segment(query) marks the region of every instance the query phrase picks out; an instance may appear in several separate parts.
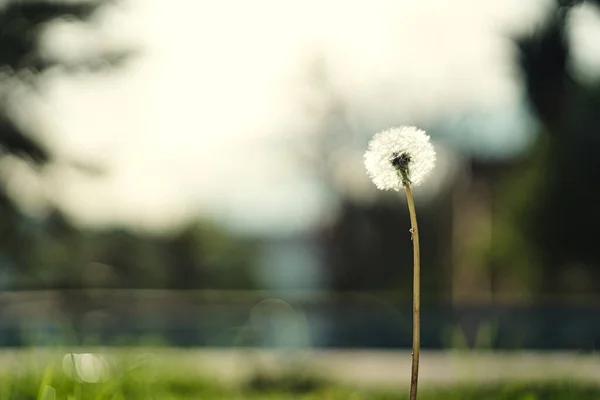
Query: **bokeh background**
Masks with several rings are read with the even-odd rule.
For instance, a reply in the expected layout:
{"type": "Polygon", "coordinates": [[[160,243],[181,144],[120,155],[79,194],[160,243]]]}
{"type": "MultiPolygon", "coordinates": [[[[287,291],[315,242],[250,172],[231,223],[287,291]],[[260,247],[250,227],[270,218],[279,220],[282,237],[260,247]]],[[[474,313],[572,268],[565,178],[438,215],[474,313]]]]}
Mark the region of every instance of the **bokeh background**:
{"type": "Polygon", "coordinates": [[[374,132],[396,125],[416,125],[429,131],[440,157],[431,179],[416,189],[423,253],[423,348],[433,351],[460,349],[594,351],[600,344],[600,250],[598,239],[600,192],[600,1],[535,0],[307,1],[92,0],[71,2],[3,0],[0,4],[0,283],[0,345],[10,347],[69,344],[126,346],[144,344],[217,348],[326,348],[408,350],[411,342],[412,247],[406,203],[402,193],[378,192],[365,173],[361,156],[374,132]]]}

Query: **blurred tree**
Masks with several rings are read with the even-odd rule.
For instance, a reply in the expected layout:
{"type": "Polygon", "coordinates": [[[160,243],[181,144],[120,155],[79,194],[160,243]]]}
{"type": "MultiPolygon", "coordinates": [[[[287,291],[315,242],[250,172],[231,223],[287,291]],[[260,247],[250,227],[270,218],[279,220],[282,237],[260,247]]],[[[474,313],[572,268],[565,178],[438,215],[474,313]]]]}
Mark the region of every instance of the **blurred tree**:
{"type": "Polygon", "coordinates": [[[255,288],[254,273],[256,269],[257,247],[253,241],[235,237],[223,229],[209,222],[196,222],[185,227],[177,234],[166,241],[166,251],[169,268],[167,272],[169,286],[173,288],[218,289],[248,289],[255,288]]]}
{"type": "MultiPolygon", "coordinates": [[[[236,286],[242,288],[251,286],[250,269],[254,250],[216,228],[199,224],[186,228],[171,238],[137,234],[119,229],[100,232],[84,232],[74,227],[62,213],[56,210],[43,222],[23,214],[6,193],[0,181],[0,249],[5,266],[21,279],[12,283],[12,287],[50,287],[71,288],[85,286],[204,288],[236,286]]],[[[42,47],[42,40],[50,25],[57,22],[88,23],[105,7],[117,2],[112,0],[60,1],[51,0],[9,0],[0,4],[0,156],[15,156],[29,160],[40,168],[54,161],[52,155],[43,143],[12,110],[19,107],[15,102],[15,94],[23,87],[37,87],[48,71],[55,71],[66,74],[97,72],[120,66],[134,54],[132,50],[114,50],[98,53],[76,61],[60,59],[48,54],[42,47]]],[[[89,165],[77,164],[79,168],[87,171],[89,165]]]]}
{"type": "MultiPolygon", "coordinates": [[[[58,21],[88,22],[101,8],[113,2],[100,0],[80,1],[8,0],[0,3],[0,157],[18,157],[29,160],[37,167],[43,167],[52,161],[52,155],[36,134],[27,128],[28,124],[14,112],[20,108],[15,101],[17,94],[25,87],[35,88],[49,70],[56,70],[66,73],[86,71],[97,72],[100,66],[107,67],[117,66],[127,59],[130,51],[118,51],[101,53],[74,62],[58,59],[44,52],[41,41],[51,24],[58,21]]],[[[59,239],[73,238],[76,231],[64,218],[50,218],[47,223],[51,230],[45,234],[41,223],[23,214],[11,198],[6,195],[5,182],[0,181],[0,212],[1,240],[0,247],[6,265],[18,266],[23,276],[27,276],[29,281],[49,274],[43,267],[52,264],[55,268],[69,260],[64,249],[65,243],[58,243],[59,239]]],[[[90,167],[81,164],[82,169],[90,167]]],[[[23,279],[20,284],[28,284],[23,279]]]]}
{"type": "Polygon", "coordinates": [[[32,137],[32,132],[28,132],[21,122],[9,111],[15,88],[22,84],[36,85],[45,73],[52,69],[70,73],[84,71],[96,71],[103,67],[117,66],[127,59],[132,51],[115,51],[101,53],[75,62],[56,59],[44,52],[41,45],[41,40],[49,24],[61,20],[85,22],[90,20],[101,8],[115,2],[106,0],[68,1],[32,0],[7,0],[0,5],[0,147],[7,153],[28,158],[38,163],[46,163],[51,157],[47,149],[37,140],[32,137]]]}
{"type": "Polygon", "coordinates": [[[510,175],[499,189],[500,205],[497,211],[493,258],[509,268],[513,266],[515,275],[525,278],[541,293],[548,294],[583,292],[594,293],[600,290],[600,252],[598,248],[596,230],[600,223],[600,193],[595,186],[600,180],[600,158],[597,153],[600,149],[600,81],[589,83],[579,82],[573,72],[573,61],[570,55],[571,43],[568,39],[569,15],[574,6],[583,2],[562,2],[556,6],[540,28],[531,35],[520,38],[517,42],[520,52],[520,65],[531,106],[538,117],[542,127],[536,146],[517,171],[510,175]]]}

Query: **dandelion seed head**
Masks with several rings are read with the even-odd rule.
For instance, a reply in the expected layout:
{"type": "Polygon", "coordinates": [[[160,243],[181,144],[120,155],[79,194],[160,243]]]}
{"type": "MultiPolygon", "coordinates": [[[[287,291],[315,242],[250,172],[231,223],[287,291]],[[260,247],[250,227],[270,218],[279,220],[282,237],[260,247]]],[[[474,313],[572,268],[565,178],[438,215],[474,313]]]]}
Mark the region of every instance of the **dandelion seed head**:
{"type": "Polygon", "coordinates": [[[392,190],[399,191],[404,185],[405,179],[414,186],[419,186],[435,166],[436,158],[436,153],[428,135],[424,131],[414,127],[396,127],[377,133],[369,143],[368,149],[364,155],[364,161],[367,173],[377,187],[382,190],[392,190]]]}

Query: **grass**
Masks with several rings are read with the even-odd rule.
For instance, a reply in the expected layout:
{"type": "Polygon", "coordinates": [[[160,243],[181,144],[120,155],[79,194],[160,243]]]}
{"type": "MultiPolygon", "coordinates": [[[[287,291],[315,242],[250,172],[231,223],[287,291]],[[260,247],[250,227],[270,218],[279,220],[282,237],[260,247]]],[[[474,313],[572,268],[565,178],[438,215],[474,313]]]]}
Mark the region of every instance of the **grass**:
{"type": "MultiPolygon", "coordinates": [[[[27,357],[10,358],[6,357],[0,368],[0,400],[7,400],[135,400],[139,399],[174,400],[192,399],[215,400],[279,400],[290,399],[313,400],[408,400],[408,391],[392,391],[360,390],[340,386],[299,371],[274,376],[265,374],[255,375],[240,386],[235,387],[204,378],[198,371],[185,364],[178,365],[176,361],[166,363],[162,360],[128,355],[122,355],[102,360],[91,356],[79,357],[68,354],[57,357],[32,353],[27,357]],[[110,375],[103,369],[102,365],[109,368],[110,375]]],[[[433,390],[420,389],[419,400],[555,400],[564,399],[595,400],[600,399],[600,384],[587,384],[564,381],[518,382],[501,385],[471,385],[433,390]]]]}

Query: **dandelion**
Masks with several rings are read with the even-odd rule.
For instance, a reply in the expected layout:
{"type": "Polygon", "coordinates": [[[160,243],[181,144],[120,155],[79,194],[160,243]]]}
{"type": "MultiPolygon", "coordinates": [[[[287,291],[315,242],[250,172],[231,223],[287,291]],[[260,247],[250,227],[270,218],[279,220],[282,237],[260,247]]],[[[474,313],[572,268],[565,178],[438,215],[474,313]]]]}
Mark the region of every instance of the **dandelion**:
{"type": "Polygon", "coordinates": [[[390,129],[376,134],[370,142],[364,157],[365,166],[368,174],[379,189],[399,191],[401,187],[405,189],[411,222],[411,227],[410,231],[412,235],[414,262],[413,287],[413,344],[410,392],[410,400],[416,400],[418,379],[420,347],[420,256],[419,235],[416,214],[411,186],[418,186],[427,176],[435,166],[436,154],[429,137],[424,131],[414,127],[403,127],[390,129]]]}
{"type": "Polygon", "coordinates": [[[393,128],[376,134],[370,142],[364,157],[365,164],[368,174],[378,188],[382,190],[392,190],[399,191],[401,187],[410,184],[417,186],[421,184],[434,167],[436,159],[436,154],[429,137],[424,131],[414,127],[403,127],[401,128],[393,128]]]}

